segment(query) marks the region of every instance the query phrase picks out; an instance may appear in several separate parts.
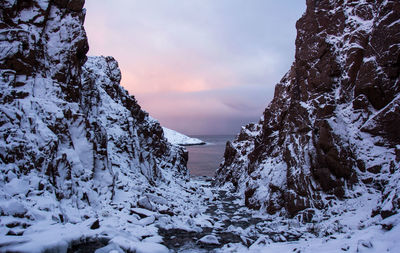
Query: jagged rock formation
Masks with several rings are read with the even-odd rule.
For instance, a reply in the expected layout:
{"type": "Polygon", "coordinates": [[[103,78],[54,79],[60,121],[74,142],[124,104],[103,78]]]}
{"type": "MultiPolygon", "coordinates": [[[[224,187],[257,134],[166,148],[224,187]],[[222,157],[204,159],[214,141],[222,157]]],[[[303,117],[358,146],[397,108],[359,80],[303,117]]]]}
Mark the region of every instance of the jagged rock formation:
{"type": "Polygon", "coordinates": [[[243,193],[247,206],[257,209],[262,209],[271,214],[281,213],[293,216],[300,214],[306,221],[311,219],[315,210],[324,209],[332,204],[332,200],[357,197],[361,192],[352,190],[360,187],[365,191],[375,190],[381,194],[381,201],[377,205],[373,215],[380,214],[384,217],[397,213],[400,206],[400,183],[399,179],[400,157],[400,84],[399,80],[400,68],[400,1],[355,1],[347,0],[321,1],[307,0],[307,10],[296,25],[298,32],[296,43],[295,61],[290,70],[276,86],[274,98],[267,108],[258,124],[250,124],[243,128],[235,141],[227,144],[224,160],[217,172],[217,183],[222,184],[230,182],[243,193]]]}
{"type": "Polygon", "coordinates": [[[92,217],[106,216],[104,208],[113,204],[117,211],[126,210],[138,206],[144,192],[161,182],[167,183],[176,179],[187,179],[188,173],[186,169],[187,155],[183,149],[172,145],[166,141],[159,123],[142,110],[133,96],[129,95],[120,85],[121,75],[117,62],[111,57],[86,57],[88,45],[83,25],[85,13],[83,0],[27,1],[9,1],[1,1],[0,18],[0,171],[0,216],[0,233],[21,234],[36,221],[69,222],[76,224],[92,217]]]}

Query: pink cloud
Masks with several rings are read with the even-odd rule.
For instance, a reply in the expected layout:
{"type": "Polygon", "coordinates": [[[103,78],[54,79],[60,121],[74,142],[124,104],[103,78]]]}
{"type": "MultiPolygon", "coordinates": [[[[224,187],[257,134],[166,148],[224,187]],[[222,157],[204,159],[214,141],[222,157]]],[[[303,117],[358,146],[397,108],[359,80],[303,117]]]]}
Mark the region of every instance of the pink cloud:
{"type": "MultiPolygon", "coordinates": [[[[238,1],[223,1],[201,0],[179,2],[174,0],[156,1],[120,0],[116,1],[100,0],[86,0],[87,16],[85,25],[88,35],[90,48],[89,55],[111,55],[118,61],[122,74],[122,84],[131,94],[135,95],[142,107],[168,127],[190,133],[200,133],[213,132],[218,128],[221,133],[225,130],[229,132],[240,129],[243,119],[258,118],[266,104],[266,97],[272,97],[273,87],[289,67],[293,58],[294,22],[301,15],[302,10],[293,6],[293,1],[271,1],[263,0],[250,3],[238,1]],[[288,37],[288,31],[282,34],[278,32],[288,30],[288,18],[270,7],[280,5],[283,11],[291,17],[289,34],[293,38],[288,42],[290,48],[284,45],[288,37]],[[250,15],[243,15],[245,8],[250,15]]],[[[305,4],[295,2],[299,6],[305,4]]]]}

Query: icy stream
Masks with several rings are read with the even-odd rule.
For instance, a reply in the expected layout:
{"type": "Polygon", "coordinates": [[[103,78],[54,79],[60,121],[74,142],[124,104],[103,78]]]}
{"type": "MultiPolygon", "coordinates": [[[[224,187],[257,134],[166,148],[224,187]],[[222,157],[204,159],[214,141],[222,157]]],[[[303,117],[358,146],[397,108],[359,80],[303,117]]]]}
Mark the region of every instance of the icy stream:
{"type": "Polygon", "coordinates": [[[238,235],[236,227],[244,229],[261,221],[261,218],[251,218],[252,215],[246,211],[247,209],[238,203],[236,196],[224,190],[213,188],[209,185],[203,186],[210,188],[214,195],[214,199],[209,199],[206,203],[208,207],[205,214],[210,217],[210,227],[203,227],[201,232],[190,232],[180,229],[174,229],[170,230],[160,229],[159,232],[164,238],[164,243],[168,248],[179,252],[196,249],[200,251],[208,251],[222,246],[228,243],[248,243],[257,239],[256,237],[244,238],[238,235]]]}
{"type": "MultiPolygon", "coordinates": [[[[204,203],[208,206],[203,216],[208,216],[209,225],[202,226],[202,231],[193,231],[189,232],[182,229],[159,229],[159,234],[163,237],[164,245],[175,252],[209,252],[228,244],[241,244],[248,247],[261,238],[263,234],[271,238],[276,238],[276,242],[283,240],[282,231],[267,231],[262,228],[266,225],[266,221],[260,217],[253,211],[246,208],[237,195],[229,190],[212,187],[210,183],[210,178],[202,184],[206,192],[208,188],[213,194],[213,199],[209,199],[204,203]]],[[[290,234],[286,233],[285,241],[299,240],[300,234],[290,234]]]]}
{"type": "MultiPolygon", "coordinates": [[[[212,179],[207,177],[199,177],[192,179],[192,183],[201,188],[196,192],[206,192],[207,197],[201,196],[194,194],[191,200],[193,204],[197,201],[203,205],[205,211],[196,215],[202,220],[202,225],[196,224],[193,230],[181,228],[176,228],[168,229],[158,226],[158,234],[163,238],[161,243],[167,247],[171,252],[212,252],[228,244],[241,244],[248,247],[260,238],[261,228],[258,227],[266,222],[255,215],[254,211],[250,210],[244,206],[236,194],[225,188],[218,188],[211,185],[212,179]]],[[[70,253],[89,253],[106,246],[109,240],[103,239],[89,239],[85,242],[74,245],[67,251],[70,253]]]]}

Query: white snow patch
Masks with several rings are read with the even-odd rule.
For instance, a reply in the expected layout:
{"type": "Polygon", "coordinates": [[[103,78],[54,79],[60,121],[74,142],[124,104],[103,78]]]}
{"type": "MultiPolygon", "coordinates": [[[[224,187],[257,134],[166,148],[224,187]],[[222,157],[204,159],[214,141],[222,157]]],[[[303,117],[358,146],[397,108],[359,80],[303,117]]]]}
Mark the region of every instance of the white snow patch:
{"type": "Polygon", "coordinates": [[[219,243],[219,239],[214,235],[207,235],[198,240],[205,244],[214,244],[218,245],[219,243]]]}
{"type": "Polygon", "coordinates": [[[171,143],[175,145],[180,145],[184,146],[189,145],[200,145],[205,144],[205,142],[199,139],[190,137],[170,129],[163,127],[162,126],[163,129],[165,138],[171,143]]]}

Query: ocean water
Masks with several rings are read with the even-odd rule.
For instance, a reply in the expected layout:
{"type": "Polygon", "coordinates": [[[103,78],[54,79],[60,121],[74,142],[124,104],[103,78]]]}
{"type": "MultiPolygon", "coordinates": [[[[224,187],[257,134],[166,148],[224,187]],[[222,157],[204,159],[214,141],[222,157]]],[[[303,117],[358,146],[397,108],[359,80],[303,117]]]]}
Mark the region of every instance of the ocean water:
{"type": "Polygon", "coordinates": [[[194,146],[188,146],[186,147],[189,153],[188,167],[190,172],[191,176],[204,176],[213,177],[215,173],[223,159],[226,142],[234,139],[236,135],[197,135],[192,137],[200,139],[206,142],[206,145],[194,146]]]}

